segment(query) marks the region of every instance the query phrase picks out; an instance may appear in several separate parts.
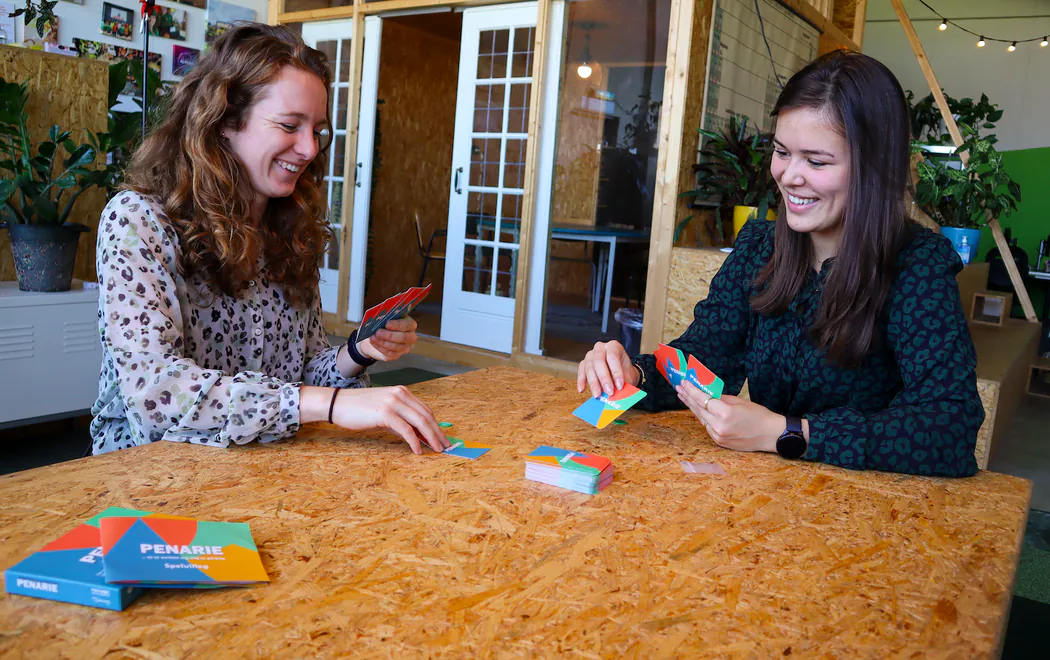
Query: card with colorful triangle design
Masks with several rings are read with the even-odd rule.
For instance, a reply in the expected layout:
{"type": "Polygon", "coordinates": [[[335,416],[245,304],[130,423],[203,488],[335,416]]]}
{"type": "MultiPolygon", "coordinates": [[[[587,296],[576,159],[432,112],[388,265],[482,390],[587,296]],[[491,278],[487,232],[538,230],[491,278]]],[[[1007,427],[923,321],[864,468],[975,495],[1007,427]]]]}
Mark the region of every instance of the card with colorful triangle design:
{"type": "Polygon", "coordinates": [[[598,397],[588,400],[574,411],[574,415],[599,429],[603,429],[646,396],[646,393],[629,384],[625,384],[623,388],[611,396],[603,393],[598,397]]]}
{"type": "Polygon", "coordinates": [[[101,520],[102,557],[107,582],[115,584],[138,584],[155,586],[200,585],[241,585],[269,581],[247,523],[212,522],[189,519],[155,519],[139,517],[112,517],[101,520]]]}

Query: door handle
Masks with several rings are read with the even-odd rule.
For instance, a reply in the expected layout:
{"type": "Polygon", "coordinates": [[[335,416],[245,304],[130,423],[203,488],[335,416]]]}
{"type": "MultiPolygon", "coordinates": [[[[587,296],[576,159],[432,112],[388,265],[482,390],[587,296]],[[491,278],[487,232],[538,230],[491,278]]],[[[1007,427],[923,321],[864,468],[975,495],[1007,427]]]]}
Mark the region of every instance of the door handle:
{"type": "Polygon", "coordinates": [[[354,187],[361,187],[361,183],[359,177],[359,171],[363,164],[363,163],[359,162],[355,164],[354,181],[354,187]]]}
{"type": "Polygon", "coordinates": [[[462,194],[462,190],[460,186],[460,178],[464,168],[460,167],[455,170],[454,187],[456,194],[462,194]]]}

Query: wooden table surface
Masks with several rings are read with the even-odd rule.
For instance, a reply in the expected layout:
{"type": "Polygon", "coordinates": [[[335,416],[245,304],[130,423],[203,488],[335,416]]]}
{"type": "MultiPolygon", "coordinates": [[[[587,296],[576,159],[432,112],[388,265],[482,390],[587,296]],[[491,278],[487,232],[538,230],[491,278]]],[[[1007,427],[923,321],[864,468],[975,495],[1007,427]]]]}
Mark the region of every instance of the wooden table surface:
{"type": "Polygon", "coordinates": [[[27,657],[128,658],[373,656],[388,657],[445,656],[706,657],[975,658],[997,655],[1004,631],[1031,489],[1023,479],[985,472],[971,479],[949,480],[860,472],[719,449],[687,413],[627,414],[627,425],[595,430],[570,414],[582,400],[570,381],[499,367],[413,386],[454,436],[495,446],[476,462],[442,455],[413,456],[401,441],[380,433],[351,434],[326,424],[303,430],[295,441],[221,449],[165,442],[0,477],[3,569],[109,505],[116,505],[214,520],[249,522],[272,584],[204,592],[152,591],[120,613],[17,596],[0,596],[0,654],[27,657]],[[611,486],[594,498],[523,480],[525,454],[542,443],[611,457],[617,474],[611,486]],[[728,475],[685,474],[679,460],[718,462],[728,475]]]}

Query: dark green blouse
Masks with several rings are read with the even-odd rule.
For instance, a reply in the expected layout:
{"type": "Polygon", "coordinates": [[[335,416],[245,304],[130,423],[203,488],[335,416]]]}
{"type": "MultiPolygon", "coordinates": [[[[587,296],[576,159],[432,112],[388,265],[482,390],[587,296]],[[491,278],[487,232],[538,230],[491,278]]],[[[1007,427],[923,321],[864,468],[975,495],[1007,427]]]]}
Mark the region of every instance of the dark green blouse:
{"type": "MultiPolygon", "coordinates": [[[[955,276],[963,266],[948,239],[918,226],[898,258],[898,273],[877,327],[883,339],[881,348],[869,355],[858,368],[846,369],[831,363],[805,332],[816,313],[822,284],[833,267],[833,260],[827,261],[819,274],[813,271],[786,313],[768,317],[751,310],[752,282],[773,254],[774,222],[752,221],[743,228],[729,257],[713,279],[708,297],[696,305],[692,325],[671,345],[693,355],[723,379],[726,393],[737,395],[747,378],[751,400],[777,413],[809,419],[811,437],[805,459],[856,469],[872,469],[923,475],[968,476],[977,472],[973,449],[985,414],[976,389],[976,354],[962,308],[955,276]]],[[[632,359],[644,371],[646,396],[638,406],[653,411],[684,407],[666,380],[658,373],[652,354],[632,359]]]]}

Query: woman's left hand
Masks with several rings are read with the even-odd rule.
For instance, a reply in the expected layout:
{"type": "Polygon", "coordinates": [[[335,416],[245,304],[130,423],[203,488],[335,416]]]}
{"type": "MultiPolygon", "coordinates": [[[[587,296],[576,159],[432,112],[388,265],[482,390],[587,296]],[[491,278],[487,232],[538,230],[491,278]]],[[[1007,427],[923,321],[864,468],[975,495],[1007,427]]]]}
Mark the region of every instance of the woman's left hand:
{"type": "Polygon", "coordinates": [[[417,324],[412,318],[406,318],[390,321],[372,336],[356,345],[358,350],[363,356],[383,362],[391,362],[410,352],[419,337],[416,333],[417,324]]]}
{"type": "Polygon", "coordinates": [[[676,388],[679,398],[705,426],[708,433],[717,444],[726,448],[742,451],[759,451],[776,452],[776,444],[786,427],[786,418],[758,404],[730,395],[724,395],[718,399],[714,399],[690,383],[684,382],[676,388]]]}

